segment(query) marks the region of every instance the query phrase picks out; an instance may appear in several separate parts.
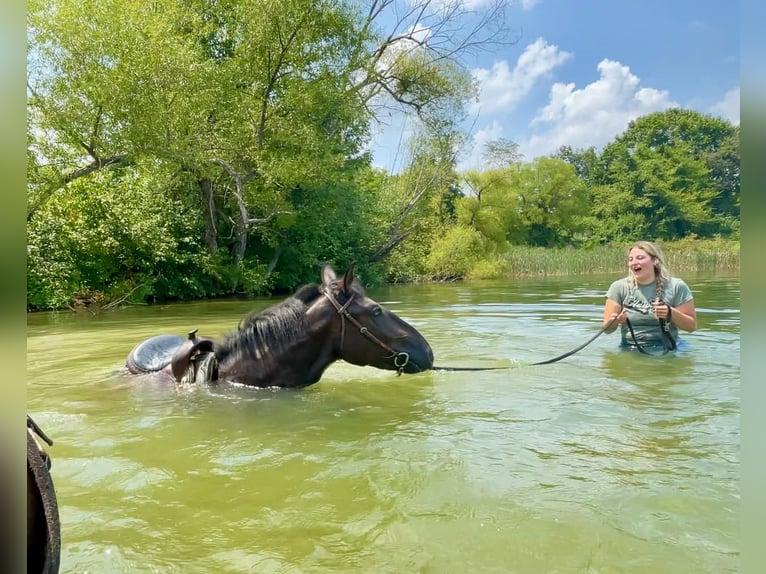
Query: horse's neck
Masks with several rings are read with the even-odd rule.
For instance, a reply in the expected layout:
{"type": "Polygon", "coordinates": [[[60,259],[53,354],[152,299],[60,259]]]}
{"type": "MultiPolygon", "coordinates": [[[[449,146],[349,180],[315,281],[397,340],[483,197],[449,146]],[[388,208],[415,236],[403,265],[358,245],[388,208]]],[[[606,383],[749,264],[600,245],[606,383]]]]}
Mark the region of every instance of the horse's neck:
{"type": "Polygon", "coordinates": [[[339,357],[332,338],[321,332],[315,332],[305,339],[293,342],[280,351],[279,355],[267,354],[263,356],[240,352],[228,354],[221,362],[220,369],[223,377],[232,379],[243,384],[262,387],[278,386],[283,387],[297,387],[309,385],[318,381],[328,366],[336,361],[339,357]]]}

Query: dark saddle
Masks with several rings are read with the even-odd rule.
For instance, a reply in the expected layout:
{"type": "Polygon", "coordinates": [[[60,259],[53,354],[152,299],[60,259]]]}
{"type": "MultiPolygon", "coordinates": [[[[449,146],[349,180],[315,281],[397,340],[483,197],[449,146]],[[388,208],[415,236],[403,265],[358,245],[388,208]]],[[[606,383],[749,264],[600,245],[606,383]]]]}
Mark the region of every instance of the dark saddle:
{"type": "Polygon", "coordinates": [[[182,336],[165,334],[154,336],[138,344],[129,354],[126,363],[128,370],[134,374],[144,374],[160,372],[167,372],[173,376],[177,382],[187,383],[200,382],[211,382],[218,379],[218,365],[215,353],[216,342],[210,338],[197,336],[197,329],[188,333],[186,340],[182,336]]]}

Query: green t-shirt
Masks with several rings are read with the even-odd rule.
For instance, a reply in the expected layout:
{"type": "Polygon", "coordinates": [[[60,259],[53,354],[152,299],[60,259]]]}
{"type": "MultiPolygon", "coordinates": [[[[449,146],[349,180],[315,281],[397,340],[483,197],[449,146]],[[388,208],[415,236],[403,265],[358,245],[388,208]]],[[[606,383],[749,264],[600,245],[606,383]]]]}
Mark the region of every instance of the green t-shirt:
{"type": "MultiPolygon", "coordinates": [[[[631,323],[638,343],[651,346],[662,346],[662,336],[660,323],[653,311],[652,303],[656,298],[656,282],[645,285],[630,286],[626,277],[612,283],[607,292],[606,297],[622,306],[628,306],[627,316],[631,323]]],[[[673,277],[665,282],[661,299],[672,307],[676,307],[694,298],[691,291],[684,281],[678,278],[673,277]]],[[[636,345],[626,323],[621,328],[622,345],[636,345]]],[[[678,340],[678,329],[672,322],[668,327],[674,340],[678,340]]]]}

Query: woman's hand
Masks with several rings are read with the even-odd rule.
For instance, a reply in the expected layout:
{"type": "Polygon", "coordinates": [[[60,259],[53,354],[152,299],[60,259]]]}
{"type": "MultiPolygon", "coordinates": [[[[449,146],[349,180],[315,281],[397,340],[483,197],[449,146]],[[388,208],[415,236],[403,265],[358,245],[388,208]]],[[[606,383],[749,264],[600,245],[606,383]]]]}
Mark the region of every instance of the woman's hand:
{"type": "Polygon", "coordinates": [[[657,318],[664,320],[669,322],[672,315],[672,311],[671,306],[667,304],[656,299],[652,304],[654,313],[657,318]]]}
{"type": "Polygon", "coordinates": [[[618,313],[611,313],[609,322],[612,322],[615,327],[619,326],[625,323],[627,319],[626,310],[623,310],[618,313]]]}
{"type": "Polygon", "coordinates": [[[667,304],[657,301],[653,302],[654,312],[658,319],[663,319],[675,325],[680,329],[690,332],[696,331],[697,327],[696,311],[693,299],[672,308],[667,304]]]}
{"type": "Polygon", "coordinates": [[[602,327],[606,333],[611,333],[619,326],[625,323],[627,318],[625,309],[616,302],[608,299],[606,302],[603,316],[602,327]]]}

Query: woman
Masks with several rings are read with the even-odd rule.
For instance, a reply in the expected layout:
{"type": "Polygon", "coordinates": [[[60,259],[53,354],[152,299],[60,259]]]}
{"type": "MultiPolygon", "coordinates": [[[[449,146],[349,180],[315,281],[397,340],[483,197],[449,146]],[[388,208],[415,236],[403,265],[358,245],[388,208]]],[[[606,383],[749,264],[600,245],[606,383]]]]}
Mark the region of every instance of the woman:
{"type": "Polygon", "coordinates": [[[612,283],[607,292],[603,318],[604,331],[611,334],[619,325],[621,329],[621,345],[642,350],[647,347],[657,347],[672,350],[676,348],[679,328],[690,333],[697,329],[696,313],[692,293],[684,281],[669,275],[661,250],[651,242],[639,241],[630,248],[628,255],[628,276],[612,283]]]}

